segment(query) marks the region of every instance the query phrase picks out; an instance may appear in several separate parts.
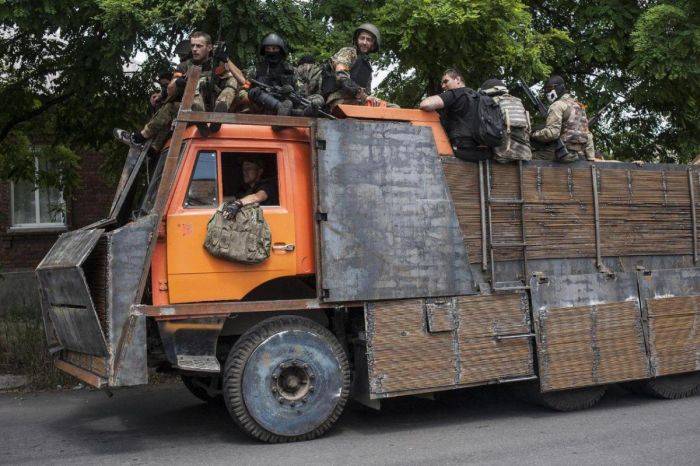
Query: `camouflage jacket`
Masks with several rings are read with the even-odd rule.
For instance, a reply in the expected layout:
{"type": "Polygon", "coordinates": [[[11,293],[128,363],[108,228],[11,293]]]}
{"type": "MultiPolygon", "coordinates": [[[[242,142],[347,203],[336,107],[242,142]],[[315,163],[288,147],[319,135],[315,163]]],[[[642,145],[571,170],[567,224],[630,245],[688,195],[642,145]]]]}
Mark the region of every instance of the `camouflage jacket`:
{"type": "MultiPolygon", "coordinates": [[[[575,104],[580,106],[573,98],[570,94],[566,93],[552,104],[549,108],[544,128],[532,132],[530,139],[541,142],[551,142],[562,136],[569,119],[573,112],[570,107],[575,104]]],[[[579,131],[585,134],[585,143],[583,140],[578,144],[571,145],[567,143],[567,149],[577,152],[585,152],[586,158],[590,159],[594,159],[594,147],[592,135],[586,126],[577,123],[577,126],[582,126],[579,131]]],[[[585,119],[585,112],[581,106],[581,113],[582,111],[585,119]]]]}
{"type": "Polygon", "coordinates": [[[297,66],[295,69],[295,74],[296,86],[298,90],[304,97],[308,97],[312,95],[321,93],[322,75],[322,67],[316,64],[308,63],[297,66]]]}

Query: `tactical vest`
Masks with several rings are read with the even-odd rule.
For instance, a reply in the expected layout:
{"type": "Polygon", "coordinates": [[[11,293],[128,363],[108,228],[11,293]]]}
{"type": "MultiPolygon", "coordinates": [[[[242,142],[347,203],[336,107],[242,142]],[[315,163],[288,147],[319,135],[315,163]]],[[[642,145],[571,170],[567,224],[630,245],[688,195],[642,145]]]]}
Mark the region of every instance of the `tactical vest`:
{"type": "MultiPolygon", "coordinates": [[[[361,87],[363,87],[368,95],[371,93],[372,68],[367,56],[358,56],[356,60],[352,63],[349,73],[351,80],[361,87]]],[[[338,91],[340,87],[337,81],[336,73],[329,61],[323,65],[321,88],[322,95],[326,97],[332,93],[338,91]]]]}
{"type": "Polygon", "coordinates": [[[366,90],[367,94],[371,93],[372,68],[366,55],[358,55],[357,59],[353,63],[350,69],[350,76],[353,81],[354,82],[366,90]]]}
{"type": "Polygon", "coordinates": [[[505,121],[506,133],[504,143],[497,147],[493,148],[494,155],[494,159],[500,162],[505,162],[515,160],[531,160],[532,156],[530,145],[530,120],[529,115],[523,106],[521,100],[508,94],[503,94],[492,97],[500,106],[505,121]]]}
{"type": "Polygon", "coordinates": [[[271,232],[258,204],[250,204],[242,207],[233,219],[228,220],[224,218],[223,213],[225,203],[222,203],[208,223],[204,247],[211,254],[219,258],[237,262],[253,264],[262,262],[269,257],[271,248],[271,232]]]}
{"type": "Polygon", "coordinates": [[[562,126],[561,139],[568,149],[579,152],[584,152],[588,139],[588,133],[589,133],[587,116],[585,110],[581,104],[572,98],[561,99],[567,104],[567,108],[564,113],[562,126]]]}
{"type": "Polygon", "coordinates": [[[256,77],[255,79],[271,86],[276,86],[291,85],[295,87],[296,82],[294,76],[294,68],[286,61],[281,62],[274,67],[263,60],[256,65],[256,77]]]}

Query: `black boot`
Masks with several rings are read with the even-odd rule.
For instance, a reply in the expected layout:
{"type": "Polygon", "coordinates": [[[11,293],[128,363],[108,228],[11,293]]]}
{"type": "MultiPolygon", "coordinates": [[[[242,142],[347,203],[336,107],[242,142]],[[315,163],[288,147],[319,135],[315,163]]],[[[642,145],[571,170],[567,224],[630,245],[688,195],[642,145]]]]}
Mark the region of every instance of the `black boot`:
{"type": "MultiPolygon", "coordinates": [[[[226,113],[228,111],[228,107],[227,103],[223,101],[218,101],[214,108],[214,112],[222,113],[226,113]]],[[[209,124],[209,129],[211,133],[215,133],[219,131],[221,126],[221,122],[214,122],[209,124]]]]}

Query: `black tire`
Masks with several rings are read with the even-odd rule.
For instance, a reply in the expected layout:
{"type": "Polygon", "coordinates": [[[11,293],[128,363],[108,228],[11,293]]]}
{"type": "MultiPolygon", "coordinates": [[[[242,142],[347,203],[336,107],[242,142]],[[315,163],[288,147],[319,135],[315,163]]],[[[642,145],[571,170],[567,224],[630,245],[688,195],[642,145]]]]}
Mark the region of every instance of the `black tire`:
{"type": "MultiPolygon", "coordinates": [[[[185,387],[189,390],[192,395],[205,402],[210,403],[219,403],[223,401],[220,394],[214,396],[210,395],[206,388],[202,385],[207,385],[211,383],[211,377],[197,377],[181,374],[181,379],[185,387]]],[[[219,378],[217,375],[213,377],[219,378]]],[[[220,385],[220,380],[218,382],[220,385]]]]}
{"type": "Polygon", "coordinates": [[[666,376],[645,380],[634,383],[633,390],[638,393],[657,398],[664,399],[678,399],[688,397],[698,393],[700,390],[700,372],[693,372],[691,373],[666,376]]]}
{"type": "Polygon", "coordinates": [[[295,316],[281,316],[265,320],[257,324],[240,337],[228,355],[223,374],[223,391],[224,401],[231,416],[244,432],[257,440],[272,443],[290,442],[314,439],[324,434],[336,423],[346,404],[350,389],[350,370],[347,355],[334,335],[327,329],[309,319],[295,316]]]}
{"type": "Polygon", "coordinates": [[[558,411],[566,412],[586,409],[590,408],[600,401],[604,395],[607,389],[606,385],[548,392],[542,393],[538,383],[531,383],[521,388],[515,393],[516,397],[524,401],[537,404],[558,411]]]}

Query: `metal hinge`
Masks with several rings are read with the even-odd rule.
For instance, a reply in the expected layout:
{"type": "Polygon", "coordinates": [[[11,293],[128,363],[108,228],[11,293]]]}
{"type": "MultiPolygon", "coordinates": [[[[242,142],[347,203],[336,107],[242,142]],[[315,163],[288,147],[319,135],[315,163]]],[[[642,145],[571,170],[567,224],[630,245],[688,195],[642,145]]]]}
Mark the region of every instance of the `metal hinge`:
{"type": "Polygon", "coordinates": [[[328,219],[328,214],[324,212],[318,212],[315,214],[315,218],[317,222],[323,221],[327,221],[328,219]]]}

